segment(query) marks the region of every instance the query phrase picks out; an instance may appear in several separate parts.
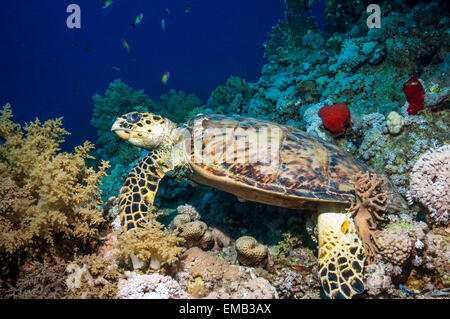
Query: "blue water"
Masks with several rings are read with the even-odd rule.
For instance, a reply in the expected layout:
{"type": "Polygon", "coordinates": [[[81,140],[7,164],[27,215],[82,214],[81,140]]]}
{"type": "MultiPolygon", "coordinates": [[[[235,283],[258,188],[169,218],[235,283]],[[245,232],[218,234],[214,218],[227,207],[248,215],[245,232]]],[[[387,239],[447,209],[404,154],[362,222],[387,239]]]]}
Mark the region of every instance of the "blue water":
{"type": "Polygon", "coordinates": [[[182,90],[187,94],[194,93],[204,102],[217,86],[224,83],[230,75],[240,76],[250,82],[257,82],[264,62],[262,45],[267,38],[267,34],[284,14],[284,0],[233,0],[221,1],[199,0],[117,0],[108,8],[102,9],[103,0],[80,0],[74,1],[34,0],[30,1],[2,1],[0,8],[0,32],[2,43],[0,66],[0,104],[11,103],[15,117],[13,121],[24,123],[38,118],[44,120],[64,116],[64,128],[72,133],[63,147],[67,150],[87,139],[96,142],[96,130],[90,123],[93,107],[92,96],[96,93],[103,95],[110,82],[118,77],[135,89],[142,89],[154,100],[171,89],[182,90]],[[81,6],[81,29],[68,29],[66,25],[66,8],[71,2],[81,6]],[[166,88],[160,85],[161,74],[168,71],[172,75],[166,88]],[[135,28],[129,25],[140,11],[144,14],[143,21],[135,28]],[[134,51],[133,56],[122,47],[120,39],[125,39],[134,51]],[[161,32],[161,21],[164,17],[166,24],[166,33],[161,32]],[[184,13],[186,3],[192,6],[192,13],[184,13]],[[114,70],[113,66],[121,67],[121,71],[114,70]],[[171,14],[167,15],[166,8],[170,8],[171,14]]]}

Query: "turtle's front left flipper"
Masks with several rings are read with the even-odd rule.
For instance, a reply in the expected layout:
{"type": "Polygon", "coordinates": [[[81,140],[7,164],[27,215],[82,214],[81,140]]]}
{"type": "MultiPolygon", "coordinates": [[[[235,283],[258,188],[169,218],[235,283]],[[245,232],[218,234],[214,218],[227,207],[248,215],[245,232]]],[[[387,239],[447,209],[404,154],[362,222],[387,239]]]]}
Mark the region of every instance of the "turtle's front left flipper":
{"type": "Polygon", "coordinates": [[[319,243],[319,275],[323,289],[327,296],[333,299],[350,299],[355,295],[364,292],[363,274],[365,258],[364,249],[362,243],[357,234],[353,221],[349,215],[341,212],[332,204],[323,204],[319,209],[318,223],[319,243]]]}
{"type": "Polygon", "coordinates": [[[125,231],[138,227],[151,209],[158,187],[160,181],[170,169],[160,154],[153,152],[142,158],[134,167],[130,172],[121,190],[119,197],[119,204],[121,225],[124,227],[125,231]]]}

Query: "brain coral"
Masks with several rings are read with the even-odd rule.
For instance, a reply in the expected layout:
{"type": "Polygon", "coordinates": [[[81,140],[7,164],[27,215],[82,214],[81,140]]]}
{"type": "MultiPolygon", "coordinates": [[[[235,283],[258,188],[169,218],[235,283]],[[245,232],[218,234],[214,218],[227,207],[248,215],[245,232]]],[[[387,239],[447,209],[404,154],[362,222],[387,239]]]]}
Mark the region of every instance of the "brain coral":
{"type": "Polygon", "coordinates": [[[186,241],[186,247],[192,247],[196,246],[206,250],[213,248],[215,241],[214,237],[211,231],[209,230],[207,225],[203,221],[197,220],[200,216],[196,209],[192,206],[188,205],[178,206],[178,212],[184,212],[175,216],[170,226],[170,229],[179,231],[179,235],[186,241]]]}
{"type": "Polygon", "coordinates": [[[263,264],[266,260],[268,256],[268,250],[266,246],[257,242],[256,239],[250,236],[243,236],[236,240],[235,246],[237,253],[237,257],[240,263],[246,266],[255,266],[263,264]]]}
{"type": "Polygon", "coordinates": [[[428,209],[432,218],[438,223],[447,225],[449,221],[448,209],[450,206],[450,146],[447,144],[437,149],[428,151],[420,157],[414,166],[410,175],[410,191],[412,198],[418,201],[428,209]]]}

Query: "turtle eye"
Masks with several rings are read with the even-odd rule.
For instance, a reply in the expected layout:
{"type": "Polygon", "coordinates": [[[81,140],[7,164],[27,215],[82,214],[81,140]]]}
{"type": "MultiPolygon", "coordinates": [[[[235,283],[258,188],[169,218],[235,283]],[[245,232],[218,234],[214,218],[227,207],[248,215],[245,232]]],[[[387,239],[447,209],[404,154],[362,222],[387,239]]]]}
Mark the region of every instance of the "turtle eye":
{"type": "Polygon", "coordinates": [[[141,120],[142,116],[142,115],[136,112],[132,112],[134,113],[129,113],[127,116],[127,121],[131,123],[136,123],[141,120]]]}

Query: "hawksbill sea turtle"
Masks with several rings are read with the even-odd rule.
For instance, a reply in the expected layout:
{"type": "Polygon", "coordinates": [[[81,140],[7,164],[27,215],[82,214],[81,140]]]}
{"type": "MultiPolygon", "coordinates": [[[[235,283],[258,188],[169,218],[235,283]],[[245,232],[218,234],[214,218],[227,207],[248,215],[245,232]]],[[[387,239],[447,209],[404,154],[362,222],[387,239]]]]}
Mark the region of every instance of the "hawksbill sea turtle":
{"type": "MultiPolygon", "coordinates": [[[[314,209],[318,211],[319,275],[325,294],[331,298],[349,298],[364,291],[363,272],[366,256],[363,244],[348,208],[356,199],[353,178],[362,172],[373,171],[336,146],[295,128],[248,117],[216,115],[198,115],[181,126],[156,114],[132,112],[118,117],[112,127],[112,131],[131,144],[151,151],[138,162],[130,172],[119,194],[119,206],[121,213],[121,223],[126,231],[138,227],[151,209],[160,181],[168,172],[181,174],[197,183],[210,186],[235,195],[241,199],[298,210],[314,209]]],[[[388,181],[385,185],[390,210],[406,208],[406,204],[388,181]]]]}

